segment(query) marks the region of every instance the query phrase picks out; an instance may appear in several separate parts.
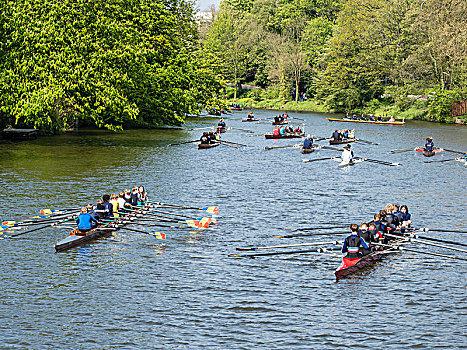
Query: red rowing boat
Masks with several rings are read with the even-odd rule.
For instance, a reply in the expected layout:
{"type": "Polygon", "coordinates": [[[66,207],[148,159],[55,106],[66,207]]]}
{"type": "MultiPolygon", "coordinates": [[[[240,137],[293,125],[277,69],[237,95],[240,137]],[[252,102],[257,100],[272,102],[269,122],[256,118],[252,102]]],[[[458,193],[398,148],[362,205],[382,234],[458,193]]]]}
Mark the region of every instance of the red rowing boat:
{"type": "Polygon", "coordinates": [[[444,150],[442,149],[436,149],[432,151],[426,151],[422,148],[416,148],[415,151],[420,152],[425,156],[428,157],[434,156],[434,155],[442,152],[444,150]]]}

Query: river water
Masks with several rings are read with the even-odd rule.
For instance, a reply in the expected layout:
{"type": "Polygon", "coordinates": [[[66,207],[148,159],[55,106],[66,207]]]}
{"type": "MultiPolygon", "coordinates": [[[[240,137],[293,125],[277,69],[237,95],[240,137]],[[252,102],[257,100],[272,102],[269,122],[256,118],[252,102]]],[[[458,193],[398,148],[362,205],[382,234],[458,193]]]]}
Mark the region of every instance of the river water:
{"type": "MultiPolygon", "coordinates": [[[[300,160],[333,156],[336,151],[322,150],[303,156],[296,147],[265,151],[263,147],[295,144],[297,140],[268,140],[240,130],[230,130],[222,136],[225,140],[250,145],[245,149],[223,146],[199,151],[195,144],[166,147],[170,143],[197,139],[202,130],[131,130],[118,134],[86,130],[76,133],[19,143],[0,144],[1,220],[16,220],[37,214],[40,209],[72,207],[95,201],[102,195],[140,184],[145,186],[152,200],[195,206],[219,205],[218,226],[212,230],[193,232],[183,229],[166,229],[166,241],[121,229],[112,237],[63,253],[55,253],[53,244],[68,234],[67,228],[48,228],[11,239],[0,240],[1,283],[0,312],[0,349],[317,349],[366,348],[466,348],[467,301],[466,294],[466,262],[417,254],[405,251],[387,258],[369,270],[336,282],[333,272],[340,262],[339,256],[331,254],[283,255],[250,259],[228,257],[237,247],[303,243],[341,239],[343,235],[286,239],[269,237],[274,234],[291,233],[282,229],[367,221],[389,201],[408,205],[415,226],[467,230],[466,167],[460,162],[424,163],[426,159],[437,160],[455,158],[455,154],[445,152],[427,159],[416,151],[389,155],[386,151],[422,146],[426,136],[432,136],[437,146],[467,152],[467,127],[410,121],[404,126],[356,125],[356,136],[380,145],[352,144],[355,155],[401,163],[401,167],[390,167],[366,162],[341,170],[333,160],[304,163],[300,160]]],[[[323,115],[311,113],[290,113],[307,122],[306,131],[319,136],[330,136],[335,127],[348,127],[352,124],[328,122],[323,115]]],[[[257,134],[272,131],[270,124],[243,123],[238,119],[248,113],[244,110],[226,117],[228,126],[252,130],[257,134]]],[[[465,257],[464,253],[413,244],[419,250],[465,257]]],[[[187,129],[216,124],[216,118],[188,120],[187,129]]],[[[427,233],[432,236],[466,243],[465,235],[449,233],[427,233]]],[[[276,112],[255,110],[256,118],[272,118],[276,112]]],[[[189,216],[203,213],[186,211],[189,216]]]]}

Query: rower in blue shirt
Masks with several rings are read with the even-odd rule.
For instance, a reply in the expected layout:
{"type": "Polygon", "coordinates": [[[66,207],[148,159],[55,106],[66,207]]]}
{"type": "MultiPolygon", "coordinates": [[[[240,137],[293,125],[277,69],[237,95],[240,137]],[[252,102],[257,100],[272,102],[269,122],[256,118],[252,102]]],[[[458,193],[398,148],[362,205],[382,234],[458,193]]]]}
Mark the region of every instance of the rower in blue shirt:
{"type": "Polygon", "coordinates": [[[427,137],[429,138],[426,138],[426,142],[425,144],[424,151],[429,152],[433,152],[435,148],[433,141],[431,137],[427,137]]]}
{"type": "Polygon", "coordinates": [[[365,249],[370,249],[365,240],[358,235],[358,224],[350,224],[351,235],[346,238],[343,245],[342,249],[342,253],[347,253],[346,258],[359,258],[363,255],[359,251],[361,246],[365,249]]]}
{"type": "Polygon", "coordinates": [[[306,149],[311,149],[313,146],[313,139],[309,133],[304,141],[303,148],[306,149]]]}
{"type": "Polygon", "coordinates": [[[90,230],[92,227],[92,222],[95,222],[97,225],[97,220],[92,217],[88,212],[88,211],[87,207],[81,207],[81,212],[76,220],[78,227],[79,232],[83,235],[86,235],[86,232],[90,230]]]}

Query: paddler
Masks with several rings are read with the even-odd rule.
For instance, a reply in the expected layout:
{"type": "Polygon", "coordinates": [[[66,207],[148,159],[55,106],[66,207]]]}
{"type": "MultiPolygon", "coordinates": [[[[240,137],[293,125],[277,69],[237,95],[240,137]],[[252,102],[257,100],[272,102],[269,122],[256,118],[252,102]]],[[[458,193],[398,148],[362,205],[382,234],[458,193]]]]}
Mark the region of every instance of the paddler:
{"type": "Polygon", "coordinates": [[[433,151],[435,148],[433,141],[431,137],[427,137],[429,138],[426,138],[426,142],[424,147],[424,151],[429,152],[433,152],[433,151]]]}
{"type": "Polygon", "coordinates": [[[335,130],[332,135],[333,140],[336,141],[340,141],[341,139],[341,135],[338,130],[339,129],[335,129],[335,130]]]}
{"type": "Polygon", "coordinates": [[[372,241],[373,243],[374,239],[374,233],[368,230],[368,224],[364,222],[362,222],[358,231],[358,235],[363,239],[369,248],[367,249],[363,247],[360,247],[359,251],[363,256],[368,254],[372,252],[370,246],[372,241]]]}
{"type": "Polygon", "coordinates": [[[210,141],[208,135],[208,133],[207,132],[203,132],[203,134],[200,139],[200,143],[203,144],[207,144],[211,143],[208,141],[210,141]]]}
{"type": "Polygon", "coordinates": [[[273,130],[273,136],[279,136],[280,134],[280,129],[278,125],[276,125],[273,130]]]}
{"type": "Polygon", "coordinates": [[[360,247],[367,249],[369,249],[369,247],[363,239],[358,234],[358,224],[351,224],[350,226],[351,234],[344,241],[342,249],[342,253],[347,253],[346,258],[360,258],[361,254],[359,251],[360,247]]]}
{"type": "Polygon", "coordinates": [[[86,232],[90,230],[91,230],[93,221],[97,226],[97,220],[92,217],[88,212],[88,211],[87,207],[82,207],[80,211],[80,213],[76,221],[78,225],[78,231],[74,231],[75,235],[82,236],[86,236],[86,232]]]}
{"type": "Polygon", "coordinates": [[[311,149],[313,146],[313,140],[310,134],[308,134],[304,141],[303,148],[306,149],[311,149]]]}
{"type": "Polygon", "coordinates": [[[353,157],[354,157],[353,151],[350,150],[351,146],[350,144],[346,144],[348,145],[344,146],[344,150],[342,151],[342,155],[341,157],[343,162],[349,163],[353,161],[353,157]]]}

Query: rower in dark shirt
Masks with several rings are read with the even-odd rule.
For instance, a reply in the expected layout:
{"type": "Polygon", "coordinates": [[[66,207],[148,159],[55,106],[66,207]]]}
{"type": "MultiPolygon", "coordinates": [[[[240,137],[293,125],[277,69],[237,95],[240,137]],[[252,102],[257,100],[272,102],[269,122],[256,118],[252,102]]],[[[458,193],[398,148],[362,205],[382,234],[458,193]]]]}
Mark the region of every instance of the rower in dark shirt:
{"type": "Polygon", "coordinates": [[[340,141],[341,139],[341,135],[338,130],[339,129],[335,129],[335,130],[332,135],[333,140],[336,141],[340,141]]]}
{"type": "Polygon", "coordinates": [[[368,226],[365,222],[361,223],[360,228],[358,231],[358,235],[363,239],[368,246],[370,248],[364,248],[362,245],[359,249],[359,251],[363,256],[368,254],[371,253],[371,248],[370,244],[374,241],[374,236],[372,232],[368,230],[368,226]]]}
{"type": "Polygon", "coordinates": [[[346,258],[359,258],[363,255],[358,251],[361,246],[366,249],[369,249],[369,247],[366,243],[358,234],[358,224],[351,224],[350,227],[351,231],[351,235],[346,238],[343,245],[342,249],[342,253],[347,253],[346,258]]]}
{"type": "Polygon", "coordinates": [[[211,143],[209,141],[208,133],[206,132],[204,132],[200,139],[200,143],[203,144],[207,144],[211,143]]]}

